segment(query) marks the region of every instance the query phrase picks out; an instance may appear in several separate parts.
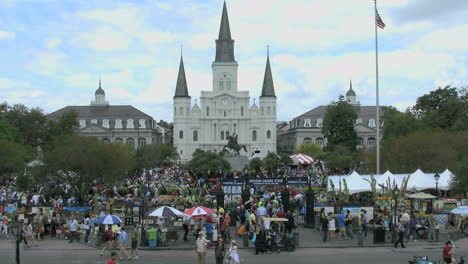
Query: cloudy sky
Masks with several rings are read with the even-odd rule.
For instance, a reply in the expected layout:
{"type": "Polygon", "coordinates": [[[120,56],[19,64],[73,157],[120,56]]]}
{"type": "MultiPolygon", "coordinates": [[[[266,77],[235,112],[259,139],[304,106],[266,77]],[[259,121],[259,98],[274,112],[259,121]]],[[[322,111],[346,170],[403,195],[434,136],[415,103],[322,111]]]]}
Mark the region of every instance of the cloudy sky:
{"type": "MultiPolygon", "coordinates": [[[[192,99],[199,98],[201,90],[211,90],[211,65],[215,55],[215,41],[217,37],[223,1],[217,0],[0,0],[0,101],[38,106],[49,113],[67,105],[88,105],[93,99],[100,75],[107,98],[111,104],[130,104],[160,120],[172,121],[172,102],[182,44],[189,89],[192,99]]],[[[270,55],[275,86],[278,99],[278,120],[288,120],[318,105],[327,104],[348,90],[350,78],[361,103],[365,105],[375,104],[374,10],[372,0],[227,0],[232,35],[235,40],[235,55],[239,65],[239,90],[249,90],[252,98],[260,95],[266,58],[266,46],[270,44],[270,55]]],[[[379,0],[378,5],[379,12],[387,27],[379,32],[381,105],[393,105],[402,110],[414,103],[416,98],[442,85],[467,86],[468,80],[468,0],[379,0]]]]}

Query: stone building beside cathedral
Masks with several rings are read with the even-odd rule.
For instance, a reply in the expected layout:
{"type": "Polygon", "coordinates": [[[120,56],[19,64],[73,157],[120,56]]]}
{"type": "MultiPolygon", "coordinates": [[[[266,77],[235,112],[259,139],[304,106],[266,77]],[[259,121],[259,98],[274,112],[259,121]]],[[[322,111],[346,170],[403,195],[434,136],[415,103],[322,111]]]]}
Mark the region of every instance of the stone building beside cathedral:
{"type": "Polygon", "coordinates": [[[216,55],[212,67],[213,74],[212,91],[201,91],[200,106],[196,102],[193,107],[186,79],[183,58],[181,57],[175,92],[173,99],[173,140],[183,163],[190,160],[194,151],[198,149],[214,152],[221,152],[229,136],[234,134],[238,135],[238,143],[246,146],[247,152],[242,151],[241,155],[251,157],[255,151],[261,150],[259,156],[263,158],[269,152],[276,152],[276,99],[269,58],[267,59],[262,91],[258,104],[250,105],[249,91],[244,91],[239,88],[237,75],[238,65],[234,55],[234,41],[231,36],[226,4],[224,2],[218,39],[216,41],[216,55]]]}
{"type": "MultiPolygon", "coordinates": [[[[278,153],[292,153],[296,147],[302,144],[307,144],[316,143],[323,146],[327,143],[326,139],[321,132],[324,116],[327,106],[325,105],[316,107],[309,111],[298,116],[287,122],[279,122],[277,125],[277,139],[278,153]]],[[[352,82],[346,94],[346,101],[353,106],[357,114],[354,127],[359,139],[359,148],[368,148],[373,147],[376,143],[376,106],[362,106],[358,100],[356,93],[352,87],[352,82]]],[[[380,116],[381,128],[383,125],[383,105],[379,110],[380,116]]]]}
{"type": "Polygon", "coordinates": [[[150,144],[167,144],[171,143],[171,131],[164,122],[157,123],[152,117],[145,113],[130,105],[110,105],[105,98],[105,92],[101,86],[101,81],[99,81],[99,86],[95,93],[95,100],[88,105],[80,106],[67,106],[47,115],[47,117],[53,120],[57,120],[65,113],[71,111],[76,111],[79,124],[77,133],[81,135],[93,137],[104,143],[126,143],[136,148],[143,145],[150,144]]]}

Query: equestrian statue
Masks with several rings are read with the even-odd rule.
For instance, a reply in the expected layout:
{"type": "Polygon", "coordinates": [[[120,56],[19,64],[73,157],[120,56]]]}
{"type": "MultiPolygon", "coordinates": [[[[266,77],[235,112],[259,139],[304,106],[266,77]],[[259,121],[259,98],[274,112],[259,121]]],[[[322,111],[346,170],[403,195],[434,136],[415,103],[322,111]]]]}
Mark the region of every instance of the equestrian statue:
{"type": "Polygon", "coordinates": [[[228,143],[224,146],[222,151],[225,153],[230,153],[230,151],[234,151],[234,155],[240,155],[240,150],[243,149],[246,153],[247,151],[246,146],[244,145],[240,145],[238,142],[238,135],[234,133],[233,134],[233,135],[227,137],[228,143]],[[227,150],[228,149],[230,150],[227,150]]]}

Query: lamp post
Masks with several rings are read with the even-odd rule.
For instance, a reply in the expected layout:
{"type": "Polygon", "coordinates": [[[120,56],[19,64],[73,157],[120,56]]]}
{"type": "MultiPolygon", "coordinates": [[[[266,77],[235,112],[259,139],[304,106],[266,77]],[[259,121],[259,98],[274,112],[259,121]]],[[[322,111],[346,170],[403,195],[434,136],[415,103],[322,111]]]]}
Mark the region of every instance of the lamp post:
{"type": "Polygon", "coordinates": [[[16,263],[19,264],[20,264],[20,247],[19,247],[21,239],[21,225],[16,219],[11,225],[11,229],[15,239],[16,243],[16,263]]]}
{"type": "Polygon", "coordinates": [[[439,178],[440,180],[440,176],[437,172],[434,176],[434,177],[436,184],[436,197],[439,198],[438,184],[439,178]]]}
{"type": "Polygon", "coordinates": [[[225,196],[222,184],[222,177],[221,177],[223,170],[224,169],[220,166],[218,169],[218,171],[220,179],[220,187],[221,187],[219,191],[216,195],[217,203],[217,208],[224,208],[224,196],[225,196]]]}
{"type": "Polygon", "coordinates": [[[243,188],[241,198],[242,198],[242,202],[245,206],[245,204],[250,198],[250,193],[248,189],[249,173],[249,169],[247,163],[243,169],[243,176],[244,174],[243,181],[243,188]]]}

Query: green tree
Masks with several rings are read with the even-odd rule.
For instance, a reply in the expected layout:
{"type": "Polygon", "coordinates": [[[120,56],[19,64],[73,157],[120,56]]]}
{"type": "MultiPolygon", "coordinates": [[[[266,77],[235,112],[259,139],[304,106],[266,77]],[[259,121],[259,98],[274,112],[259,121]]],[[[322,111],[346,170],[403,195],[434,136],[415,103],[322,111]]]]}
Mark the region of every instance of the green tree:
{"type": "Polygon", "coordinates": [[[38,139],[45,139],[49,138],[49,122],[43,113],[42,109],[36,108],[29,108],[21,104],[11,106],[7,106],[7,110],[2,113],[2,118],[8,122],[16,127],[21,133],[24,137],[25,143],[31,146],[37,146],[38,142],[38,139]]]}
{"type": "Polygon", "coordinates": [[[62,136],[54,138],[44,153],[45,158],[44,161],[45,165],[36,169],[33,174],[37,184],[48,184],[69,183],[72,187],[74,193],[80,197],[84,197],[88,189],[95,183],[114,184],[118,183],[127,177],[133,164],[131,148],[125,144],[103,144],[92,138],[73,135],[71,136],[62,136]]]}
{"type": "Polygon", "coordinates": [[[309,156],[313,158],[316,158],[324,153],[323,149],[322,148],[319,144],[313,143],[311,144],[302,144],[298,146],[298,147],[294,149],[294,154],[298,154],[301,153],[309,156]]]}
{"type": "Polygon", "coordinates": [[[256,173],[260,173],[263,167],[264,167],[264,163],[263,162],[260,158],[257,157],[250,160],[249,165],[250,169],[254,170],[256,173]]]}
{"type": "Polygon", "coordinates": [[[468,110],[466,107],[466,99],[462,96],[460,97],[457,88],[446,86],[443,88],[439,87],[439,88],[425,95],[418,97],[415,105],[412,109],[413,113],[425,123],[429,127],[440,128],[444,129],[449,128],[456,124],[458,119],[465,119],[468,114],[468,110]]]}
{"type": "Polygon", "coordinates": [[[179,156],[175,147],[169,145],[159,144],[158,145],[154,144],[149,144],[139,147],[136,151],[136,163],[137,169],[154,168],[163,166],[167,166],[176,161],[179,157],[179,156]]]}
{"type": "Polygon", "coordinates": [[[326,152],[320,156],[319,155],[319,159],[325,161],[326,165],[329,169],[333,169],[341,171],[343,171],[343,170],[348,172],[352,170],[355,166],[354,153],[349,150],[348,147],[337,145],[336,145],[334,149],[334,151],[328,152],[326,152]]]}
{"type": "Polygon", "coordinates": [[[358,139],[356,131],[354,129],[355,120],[357,119],[357,115],[352,105],[346,102],[343,96],[340,96],[338,101],[333,103],[326,108],[323,122],[322,133],[328,142],[327,147],[328,150],[333,150],[336,146],[341,145],[346,147],[353,152],[358,144],[358,139]]]}
{"type": "Polygon", "coordinates": [[[384,108],[384,113],[383,118],[385,126],[383,128],[383,139],[396,138],[396,137],[405,136],[417,130],[422,128],[421,121],[416,118],[410,111],[402,112],[398,111],[395,107],[391,107],[384,108]]]}
{"type": "Polygon", "coordinates": [[[17,174],[23,171],[28,157],[27,153],[22,145],[11,141],[7,141],[6,139],[0,139],[0,175],[11,174],[17,174]]]}
{"type": "Polygon", "coordinates": [[[466,198],[468,195],[468,156],[459,162],[457,168],[454,173],[454,178],[452,184],[452,190],[456,193],[463,194],[466,198]]]}
{"type": "Polygon", "coordinates": [[[2,119],[0,119],[0,139],[2,139],[13,142],[19,143],[23,144],[24,138],[20,131],[13,125],[7,121],[2,119]]]}
{"type": "Polygon", "coordinates": [[[79,127],[79,123],[77,117],[78,117],[78,113],[76,111],[72,110],[63,114],[57,121],[53,121],[49,120],[49,130],[50,136],[72,135],[75,134],[76,129],[79,127]]]}
{"type": "Polygon", "coordinates": [[[282,154],[280,158],[280,165],[284,166],[288,166],[293,164],[294,162],[291,157],[287,154],[282,154]]]}
{"type": "Polygon", "coordinates": [[[186,167],[194,172],[199,175],[204,175],[211,174],[209,176],[216,175],[220,168],[225,171],[229,170],[231,167],[230,163],[224,159],[222,155],[212,152],[206,152],[202,150],[198,150],[194,152],[191,160],[187,163],[186,167]]]}
{"type": "Polygon", "coordinates": [[[271,152],[270,151],[264,159],[263,162],[268,170],[270,175],[276,174],[277,169],[280,164],[280,159],[276,153],[271,152]]]}

